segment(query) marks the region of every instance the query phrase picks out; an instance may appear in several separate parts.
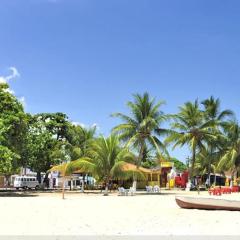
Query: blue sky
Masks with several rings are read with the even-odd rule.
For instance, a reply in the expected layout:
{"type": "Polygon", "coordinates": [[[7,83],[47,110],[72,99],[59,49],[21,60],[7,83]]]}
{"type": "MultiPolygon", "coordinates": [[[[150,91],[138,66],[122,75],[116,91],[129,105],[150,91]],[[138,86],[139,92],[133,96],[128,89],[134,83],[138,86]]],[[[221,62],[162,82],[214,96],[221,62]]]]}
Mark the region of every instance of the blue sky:
{"type": "MultiPolygon", "coordinates": [[[[1,0],[0,11],[0,77],[13,76],[9,82],[16,95],[26,102],[26,110],[31,113],[60,111],[67,113],[72,121],[83,123],[87,125],[98,124],[102,133],[109,134],[110,130],[118,121],[109,116],[114,112],[127,112],[125,104],[131,97],[132,93],[147,91],[153,96],[168,103],[162,108],[167,113],[175,113],[180,105],[189,100],[203,99],[213,95],[221,99],[223,108],[232,108],[240,118],[239,99],[240,52],[240,2],[236,0],[229,1],[209,0],[194,1],[190,0],[174,0],[168,1],[152,0],[22,0],[1,0]],[[14,67],[20,75],[13,75],[9,67],[14,67]]],[[[183,160],[189,154],[187,150],[176,149],[174,155],[183,160]]]]}

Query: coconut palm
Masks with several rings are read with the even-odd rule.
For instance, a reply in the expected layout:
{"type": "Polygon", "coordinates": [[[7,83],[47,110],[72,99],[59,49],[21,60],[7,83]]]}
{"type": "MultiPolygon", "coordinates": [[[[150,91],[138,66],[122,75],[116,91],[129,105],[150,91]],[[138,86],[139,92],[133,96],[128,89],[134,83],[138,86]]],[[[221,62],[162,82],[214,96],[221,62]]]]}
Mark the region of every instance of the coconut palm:
{"type": "Polygon", "coordinates": [[[202,110],[200,111],[197,99],[195,102],[186,102],[183,106],[179,108],[180,110],[178,114],[174,115],[174,121],[172,125],[172,130],[170,134],[166,140],[167,143],[173,143],[173,150],[177,146],[181,146],[188,145],[192,153],[192,158],[190,159],[189,180],[192,179],[195,162],[196,158],[196,154],[204,147],[204,143],[208,142],[214,138],[214,136],[209,130],[212,126],[212,121],[205,121],[202,110]]]}
{"type": "MultiPolygon", "coordinates": [[[[231,110],[227,109],[223,111],[220,110],[220,100],[217,98],[216,100],[212,95],[210,98],[203,101],[202,102],[202,103],[204,107],[204,116],[207,122],[208,121],[212,121],[213,124],[211,129],[212,133],[218,136],[221,135],[220,129],[219,129],[222,125],[227,119],[227,118],[231,118],[235,115],[234,114],[231,110]]],[[[220,150],[218,149],[221,144],[220,136],[220,138],[217,138],[212,141],[208,142],[208,147],[205,149],[209,150],[205,152],[205,159],[208,159],[208,175],[209,181],[210,183],[211,166],[214,159],[214,155],[220,150]],[[209,152],[209,156],[206,155],[209,152]]]]}
{"type": "Polygon", "coordinates": [[[128,179],[135,175],[140,179],[145,179],[144,174],[140,170],[136,169],[126,169],[125,166],[128,162],[133,162],[133,160],[136,157],[125,148],[121,148],[119,144],[119,138],[115,135],[110,135],[110,137],[106,138],[102,136],[97,139],[93,142],[91,144],[88,151],[88,157],[81,158],[58,167],[54,167],[54,168],[50,170],[59,170],[63,171],[63,176],[69,175],[75,171],[78,170],[85,172],[91,173],[99,182],[103,182],[105,186],[105,194],[103,195],[108,195],[108,187],[111,180],[116,179],[128,179]]]}
{"type": "MultiPolygon", "coordinates": [[[[221,151],[216,151],[211,154],[210,153],[209,147],[205,147],[197,154],[196,159],[196,161],[194,174],[197,175],[201,175],[208,174],[209,170],[209,162],[211,162],[210,168],[210,172],[215,173],[216,173],[217,169],[217,165],[220,157],[221,155],[221,151]]],[[[210,178],[208,175],[208,185],[210,185],[210,178]]]]}
{"type": "MultiPolygon", "coordinates": [[[[156,102],[155,98],[151,98],[147,92],[142,95],[138,94],[133,95],[135,100],[127,102],[127,105],[130,111],[130,116],[120,113],[116,113],[111,116],[120,118],[124,122],[113,128],[113,132],[119,134],[119,138],[123,141],[129,146],[133,149],[138,152],[138,156],[136,160],[136,164],[138,167],[140,166],[144,156],[144,151],[149,145],[155,149],[160,153],[161,149],[165,153],[167,152],[165,146],[161,140],[160,142],[159,136],[166,133],[166,130],[160,128],[160,126],[167,118],[160,109],[164,102],[162,101],[156,102]]],[[[136,188],[136,180],[134,178],[133,187],[136,188]]]]}
{"type": "Polygon", "coordinates": [[[86,155],[86,152],[91,141],[95,139],[96,130],[96,126],[91,126],[93,127],[88,128],[78,125],[69,124],[67,133],[67,137],[66,137],[68,141],[72,146],[73,150],[73,154],[76,156],[78,156],[77,158],[73,158],[73,160],[75,160],[86,155]],[[75,154],[74,152],[75,150],[75,154]]]}
{"type": "Polygon", "coordinates": [[[223,125],[225,136],[225,140],[226,146],[224,150],[224,153],[220,160],[218,164],[218,169],[223,171],[226,170],[231,170],[233,174],[236,173],[237,168],[240,166],[240,160],[239,162],[240,156],[240,128],[239,124],[235,121],[229,121],[231,122],[227,122],[223,125]]]}

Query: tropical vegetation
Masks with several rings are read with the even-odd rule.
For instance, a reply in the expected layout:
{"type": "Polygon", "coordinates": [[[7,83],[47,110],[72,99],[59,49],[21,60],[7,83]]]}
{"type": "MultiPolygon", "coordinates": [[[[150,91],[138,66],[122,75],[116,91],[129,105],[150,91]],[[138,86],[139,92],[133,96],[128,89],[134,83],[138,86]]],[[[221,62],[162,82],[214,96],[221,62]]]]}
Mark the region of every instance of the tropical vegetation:
{"type": "MultiPolygon", "coordinates": [[[[77,169],[91,173],[97,181],[104,184],[106,195],[111,181],[115,179],[132,179],[134,189],[136,185],[136,180],[143,177],[139,167],[152,168],[157,168],[160,162],[165,160],[174,162],[175,167],[179,171],[189,170],[190,179],[199,174],[215,172],[223,173],[229,171],[234,176],[239,175],[240,161],[240,127],[232,110],[221,110],[220,100],[213,97],[200,101],[196,100],[184,103],[175,114],[165,114],[162,110],[163,101],[158,101],[147,93],[133,95],[133,99],[127,103],[128,113],[112,113],[113,117],[120,119],[120,123],[112,129],[112,133],[107,137],[98,134],[96,126],[88,128],[72,123],[65,113],[42,113],[34,114],[26,113],[23,106],[14,94],[9,90],[9,86],[5,83],[0,83],[0,174],[7,177],[23,168],[29,168],[37,172],[39,181],[41,181],[41,172],[47,172],[55,166],[64,169],[64,175],[70,174],[77,169]],[[187,146],[191,154],[188,166],[169,155],[172,149],[187,146]],[[134,164],[136,169],[127,169],[123,167],[127,164],[134,164]]],[[[187,159],[182,159],[185,163],[187,159]]]]}

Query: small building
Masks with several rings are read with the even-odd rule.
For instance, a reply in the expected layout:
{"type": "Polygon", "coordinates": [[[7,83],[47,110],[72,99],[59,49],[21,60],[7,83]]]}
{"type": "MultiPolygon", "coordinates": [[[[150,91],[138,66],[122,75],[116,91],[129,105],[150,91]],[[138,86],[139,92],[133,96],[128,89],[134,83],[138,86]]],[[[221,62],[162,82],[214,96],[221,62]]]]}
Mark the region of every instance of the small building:
{"type": "MultiPolygon", "coordinates": [[[[143,173],[144,173],[146,179],[144,180],[139,180],[137,184],[137,187],[141,189],[141,188],[145,188],[147,186],[154,186],[156,185],[162,187],[166,187],[168,182],[168,175],[171,171],[173,169],[174,165],[172,162],[164,161],[162,161],[158,167],[150,169],[142,167],[138,167],[139,170],[143,173]]],[[[124,170],[126,171],[131,170],[133,171],[137,169],[137,166],[133,164],[127,163],[124,167],[123,171],[124,170]]]]}

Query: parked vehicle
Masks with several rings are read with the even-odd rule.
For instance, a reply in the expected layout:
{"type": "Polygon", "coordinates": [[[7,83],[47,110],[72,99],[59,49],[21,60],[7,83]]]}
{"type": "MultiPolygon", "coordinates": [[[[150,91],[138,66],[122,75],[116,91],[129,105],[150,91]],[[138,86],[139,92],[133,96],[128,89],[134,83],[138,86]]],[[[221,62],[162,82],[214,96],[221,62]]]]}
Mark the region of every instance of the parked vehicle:
{"type": "Polygon", "coordinates": [[[14,181],[14,186],[17,190],[21,188],[24,189],[34,189],[32,188],[38,189],[39,187],[39,183],[36,177],[28,176],[17,176],[14,181]]]}

